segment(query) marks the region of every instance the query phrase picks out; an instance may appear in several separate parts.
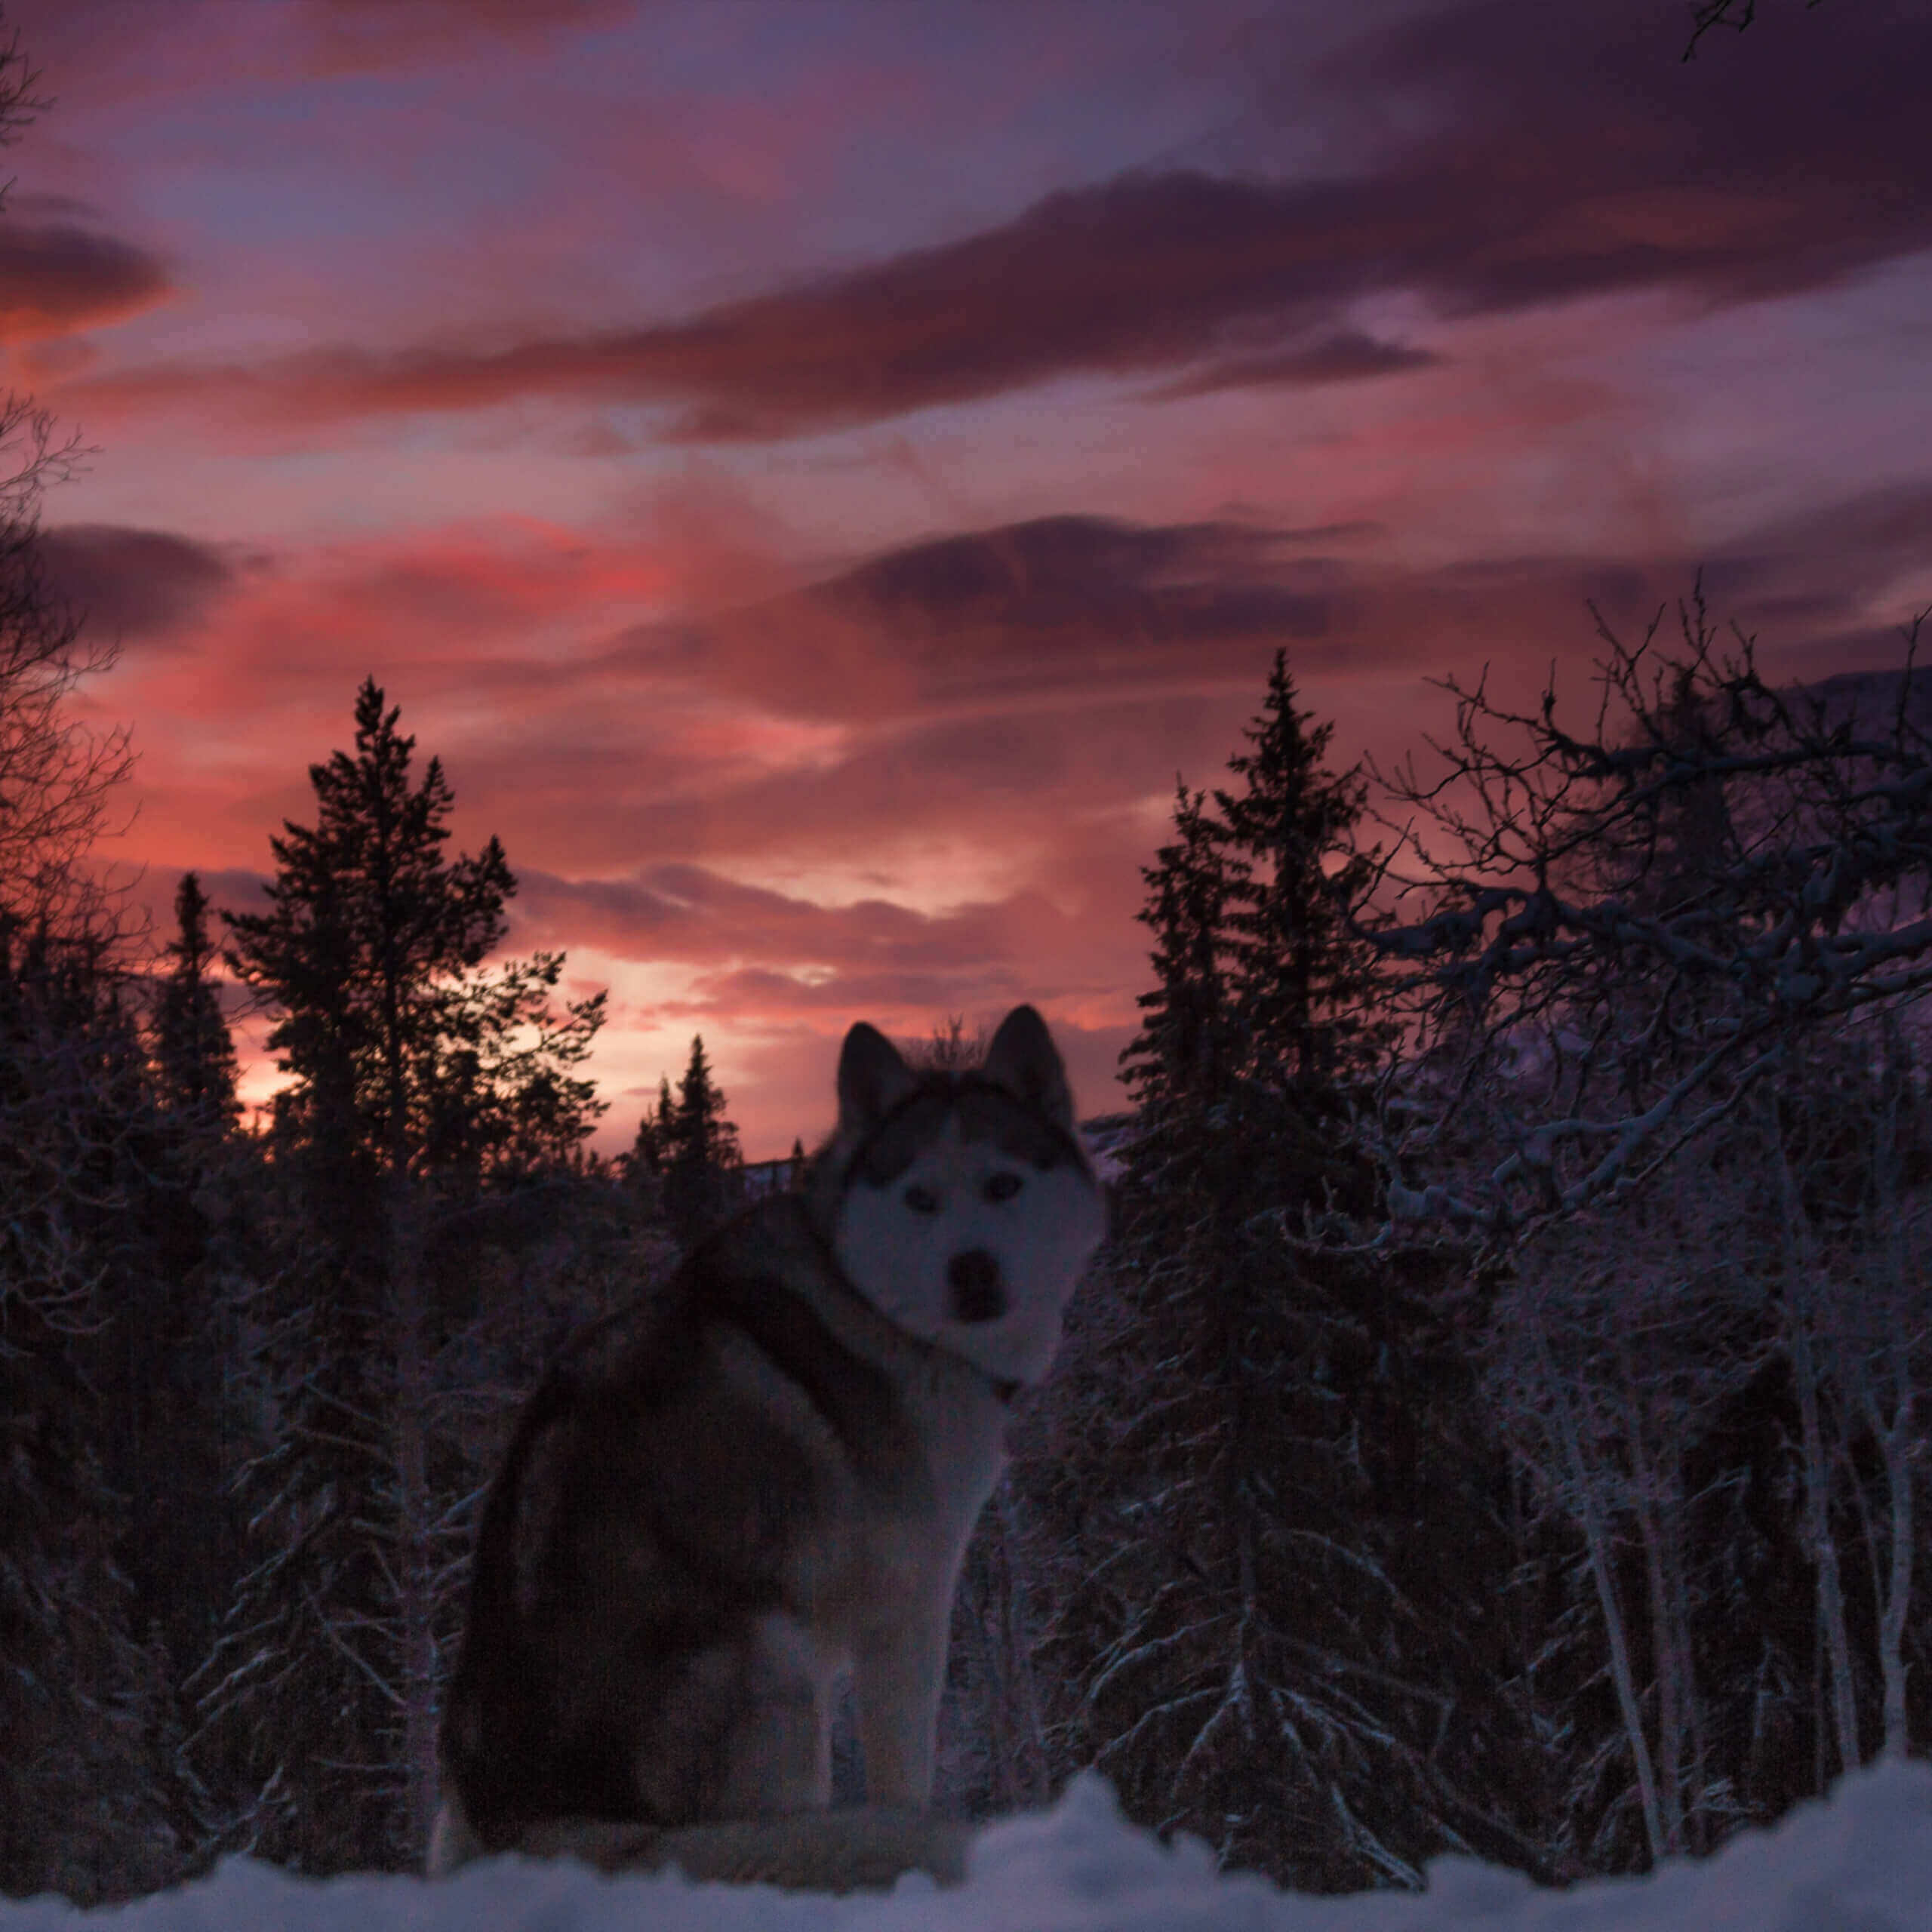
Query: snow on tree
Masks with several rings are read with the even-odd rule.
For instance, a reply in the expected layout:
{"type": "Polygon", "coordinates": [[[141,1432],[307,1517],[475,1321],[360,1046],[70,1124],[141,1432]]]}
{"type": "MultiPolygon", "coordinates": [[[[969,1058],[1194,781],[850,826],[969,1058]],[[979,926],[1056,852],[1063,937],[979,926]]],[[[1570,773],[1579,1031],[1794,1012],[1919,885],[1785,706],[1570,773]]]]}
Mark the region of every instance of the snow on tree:
{"type": "Polygon", "coordinates": [[[1372,1151],[1389,1176],[1392,1215],[1507,1241],[1538,1224],[1629,1191],[1735,1109],[1785,1061],[1798,1035],[1855,1013],[1907,1002],[1932,987],[1932,743],[1920,721],[1909,664],[1883,707],[1770,686],[1742,633],[1725,647],[1699,594],[1680,608],[1681,650],[1658,651],[1660,619],[1633,648],[1602,626],[1595,724],[1580,737],[1560,721],[1553,686],[1533,713],[1514,712],[1455,681],[1457,734],[1427,779],[1409,761],[1386,782],[1411,821],[1380,820],[1398,835],[1355,900],[1361,923],[1389,964],[1385,997],[1408,1050],[1390,1065],[1372,1151]]]}
{"type": "Polygon", "coordinates": [[[1131,1817],[1203,1835],[1221,1857],[1306,1886],[1414,1884],[1432,1851],[1475,1846],[1534,1864],[1535,1755],[1504,1698],[1506,1633],[1481,1611],[1507,1559],[1503,1467],[1476,1419],[1473,1378],[1435,1306],[1437,1281],[1378,1257],[1378,1272],[1291,1244],[1309,1216],[1369,1208],[1374,1177],[1348,1145],[1352,1093],[1379,1035],[1358,1003],[1370,959],[1344,915],[1356,868],[1344,841],[1361,807],[1358,780],[1322,767],[1328,734],[1298,711],[1284,662],[1278,659],[1232,793],[1176,792],[1175,835],[1146,872],[1155,987],[1141,998],[1143,1029],[1122,1057],[1138,1105],[1111,1256],[1074,1306],[1060,1369],[1014,1468],[1047,1587],[1042,1644],[1050,1728],[1061,1764],[1091,1762],[1116,1780],[1131,1817]]]}
{"type": "Polygon", "coordinates": [[[230,967],[277,1014],[267,1042],[291,1083],[277,1096],[274,1144],[286,1226],[274,1244],[296,1257],[254,1298],[258,1401],[272,1420],[261,1451],[246,1473],[260,1552],[202,1677],[204,1723],[235,1808],[229,1839],[315,1871],[405,1863],[420,1855],[435,1806],[437,1680],[455,1616],[469,1474],[444,1422],[462,1337],[445,1331],[426,1288],[423,1253],[442,1212],[463,1210],[485,1185],[567,1160],[601,1110],[579,1066],[602,1019],[602,995],[557,1006],[561,955],[490,966],[515,881],[496,838],[474,855],[446,855],[454,796],[436,758],[413,777],[414,744],[372,678],[357,693],[355,748],[310,768],[318,819],[271,838],[277,867],[265,912],[228,914],[230,967]]]}

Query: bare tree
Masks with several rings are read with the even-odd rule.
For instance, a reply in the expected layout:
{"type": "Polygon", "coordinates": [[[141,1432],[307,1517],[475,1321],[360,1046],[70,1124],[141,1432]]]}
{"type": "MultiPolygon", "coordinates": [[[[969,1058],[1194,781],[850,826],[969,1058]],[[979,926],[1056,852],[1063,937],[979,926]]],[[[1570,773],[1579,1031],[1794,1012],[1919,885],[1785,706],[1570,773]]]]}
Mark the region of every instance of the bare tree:
{"type": "MultiPolygon", "coordinates": [[[[60,438],[53,417],[27,396],[0,391],[0,933],[72,917],[88,891],[78,862],[103,829],[113,789],[131,765],[125,729],[98,737],[72,716],[66,702],[79,678],[112,664],[112,647],[82,641],[81,616],[52,595],[39,543],[39,505],[45,490],[71,475],[83,453],[78,435],[60,438]]],[[[0,41],[0,148],[11,145],[49,103],[14,35],[0,41]]],[[[0,183],[0,205],[11,183],[0,183]]]]}
{"type": "Polygon", "coordinates": [[[1926,1189],[1907,1171],[1924,1168],[1923,1093],[1904,1051],[1903,1029],[1887,1023],[1875,1053],[1869,1035],[1833,1043],[1849,1066],[1839,1106],[1830,1106],[1816,1072],[1807,1087],[1789,1082],[1781,1109],[1761,1109],[1760,1144],[1774,1192],[1777,1238],[1768,1261],[1778,1317],[1775,1334],[1797,1400],[1803,1543],[1816,1576],[1817,1611],[1827,1671],[1822,1694],[1838,1766],[1849,1770],[1866,1759],[1860,1726],[1876,1681],[1882,1755],[1902,1757],[1908,1749],[1907,1658],[1918,1487],[1929,1447],[1923,1402],[1932,1367],[1932,1308],[1917,1261],[1926,1231],[1926,1189]],[[1869,1589],[1869,1611],[1854,1604],[1869,1589]]]}
{"type": "MultiPolygon", "coordinates": [[[[39,510],[45,491],[69,475],[82,454],[77,438],[60,439],[52,417],[26,397],[0,391],[0,982],[7,993],[5,1078],[0,1079],[0,1146],[5,1146],[9,1214],[0,1238],[0,1312],[20,1301],[57,1326],[85,1325],[94,1318],[89,1298],[94,1272],[71,1209],[104,1206],[100,1174],[108,1145],[125,1123],[124,1109],[103,1105],[98,1043],[72,1023],[74,993],[91,1008],[104,980],[114,933],[111,903],[86,863],[132,764],[125,730],[97,735],[74,716],[70,700],[79,681],[112,663],[112,651],[84,641],[80,617],[54,595],[40,544],[39,510]]],[[[0,42],[0,147],[11,144],[47,103],[14,37],[0,42]]]]}
{"type": "Polygon", "coordinates": [[[1918,1487],[1931,1451],[1926,1401],[1932,1389],[1932,1307],[1928,1307],[1919,1257],[1925,1254],[1932,1204],[1906,1175],[1909,1115],[1918,1098],[1909,1081],[1897,1029],[1887,1041],[1888,1063],[1871,1178],[1871,1247],[1842,1303],[1844,1322],[1839,1364],[1847,1401],[1878,1449],[1887,1507],[1884,1522],[1868,1526],[1866,1539],[1872,1555],[1879,1674],[1882,1690],[1881,1756],[1901,1760],[1908,1751],[1906,1644],[1916,1543],[1918,1487]]]}
{"type": "Polygon", "coordinates": [[[1903,670],[1887,704],[1773,688],[1758,671],[1752,638],[1720,638],[1699,591],[1678,608],[1681,649],[1658,650],[1661,613],[1637,646],[1626,646],[1601,619],[1595,727],[1577,736],[1560,721],[1553,679],[1535,712],[1517,712],[1451,679],[1457,728],[1428,779],[1410,761],[1382,782],[1408,820],[1379,819],[1394,837],[1357,909],[1386,961],[1386,994],[1408,1044],[1386,1071],[1370,1140],[1390,1181],[1389,1213],[1504,1240],[1635,1188],[1690,1141],[1731,1114],[1807,1030],[1868,1008],[1906,1003],[1932,987],[1932,744],[1915,714],[1912,658],[1922,618],[1906,628],[1903,670]]]}
{"type": "Polygon", "coordinates": [[[0,395],[0,920],[8,927],[71,924],[80,914],[98,907],[79,863],[106,826],[115,788],[132,766],[125,728],[98,735],[72,715],[68,701],[80,679],[112,665],[112,648],[85,641],[80,616],[54,597],[39,545],[38,503],[44,490],[69,475],[78,453],[77,441],[58,441],[51,416],[19,395],[0,395]]]}
{"type": "Polygon", "coordinates": [[[1707,1849],[1737,1814],[1724,1767],[1712,1761],[1707,1690],[1694,1628],[1709,1609],[1709,1526],[1694,1520],[1706,1512],[1712,1440],[1720,1410],[1740,1399],[1760,1358],[1750,1294],[1724,1265],[1740,1214],[1702,1160],[1679,1164],[1661,1186],[1638,1201],[1554,1226],[1524,1246],[1484,1339],[1484,1390],[1494,1420],[1528,1480],[1533,1517],[1560,1530],[1561,1569],[1587,1575],[1587,1604],[1552,1616],[1541,1647],[1540,1703],[1552,1728],[1571,1739],[1564,1818],[1592,1869],[1617,1866],[1629,1836],[1620,1812],[1634,1799],[1647,1859],[1707,1849]],[[1579,1712],[1582,1690],[1607,1678],[1616,1703],[1614,1734],[1579,1712]]]}
{"type": "Polygon", "coordinates": [[[1768,1819],[1872,1755],[1903,1755],[1924,1732],[1927,1705],[1909,1670],[1927,1628],[1915,1588],[1932,1322],[1921,1267],[1928,1211],[1927,1094],[1903,1026],[1841,1023],[1812,1038],[1728,1121],[1642,1192],[1553,1223],[1518,1246],[1483,1340],[1487,1397],[1529,1485],[1528,1590],[1543,1606],[1533,1686],[1541,1720],[1562,1743],[1564,1831],[1592,1869],[1663,1852],[1706,1850],[1737,1822],[1768,1819]]]}

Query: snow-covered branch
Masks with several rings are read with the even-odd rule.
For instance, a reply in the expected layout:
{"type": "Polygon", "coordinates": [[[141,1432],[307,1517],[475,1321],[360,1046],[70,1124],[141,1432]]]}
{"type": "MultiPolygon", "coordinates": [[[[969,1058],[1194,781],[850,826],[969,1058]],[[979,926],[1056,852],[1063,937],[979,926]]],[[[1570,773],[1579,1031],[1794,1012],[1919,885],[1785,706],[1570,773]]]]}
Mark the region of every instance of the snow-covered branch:
{"type": "Polygon", "coordinates": [[[1922,618],[1907,626],[1901,671],[1793,690],[1767,683],[1748,635],[1720,638],[1700,592],[1678,608],[1681,645],[1659,648],[1660,620],[1632,647],[1601,621],[1595,724],[1580,733],[1560,722],[1554,679],[1530,712],[1451,681],[1457,728],[1427,779],[1411,763],[1386,777],[1373,881],[1356,899],[1355,921],[1384,960],[1383,992],[1407,1044],[1385,1077],[1371,1139],[1391,1180],[1391,1214],[1506,1238],[1637,1186],[1687,1142],[1726,1118],[1801,1034],[1880,1008],[1897,1008],[1932,989],[1932,697],[1912,667],[1922,618]]]}

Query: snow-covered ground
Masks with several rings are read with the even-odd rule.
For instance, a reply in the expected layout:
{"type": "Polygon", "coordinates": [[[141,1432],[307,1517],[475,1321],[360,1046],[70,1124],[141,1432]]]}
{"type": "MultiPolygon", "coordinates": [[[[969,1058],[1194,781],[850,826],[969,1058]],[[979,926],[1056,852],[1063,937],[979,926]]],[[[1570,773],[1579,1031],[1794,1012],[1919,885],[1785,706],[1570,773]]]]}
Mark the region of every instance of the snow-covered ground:
{"type": "Polygon", "coordinates": [[[966,1885],[945,1893],[908,1879],[893,1894],[839,1900],[689,1884],[676,1876],[605,1879],[577,1868],[504,1860],[475,1866],[436,1884],[391,1876],[304,1881],[244,1860],[229,1860],[208,1880],[122,1906],[87,1914],[51,1898],[0,1906],[1,1932],[1932,1932],[1932,1766],[1918,1763],[1867,1770],[1842,1783],[1831,1801],[1803,1806],[1772,1830],[1744,1834],[1709,1861],[1676,1863],[1646,1880],[1596,1881],[1565,1892],[1540,1891],[1517,1875],[1464,1860],[1434,1864],[1426,1894],[1371,1893],[1336,1899],[1288,1896],[1254,1876],[1217,1876],[1203,1847],[1186,1842],[1171,1850],[1121,1823],[1103,1783],[1083,1780],[1052,1810],[989,1827],[974,1847],[966,1885]]]}

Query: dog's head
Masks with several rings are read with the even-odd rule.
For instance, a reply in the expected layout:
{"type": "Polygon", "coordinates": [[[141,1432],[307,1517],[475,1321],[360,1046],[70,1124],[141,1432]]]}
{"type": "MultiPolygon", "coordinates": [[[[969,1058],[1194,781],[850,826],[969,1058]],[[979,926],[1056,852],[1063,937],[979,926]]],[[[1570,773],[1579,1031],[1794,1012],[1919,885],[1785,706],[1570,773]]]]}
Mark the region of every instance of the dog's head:
{"type": "Polygon", "coordinates": [[[1031,1006],[1019,1006],[1000,1025],[983,1067],[957,1072],[914,1070],[881,1032],[860,1022],[844,1040],[838,1068],[839,1127],[820,1159],[817,1180],[821,1222],[842,1272],[869,1302],[901,1328],[958,1355],[998,1379],[1033,1383],[1044,1375],[1058,1342],[1062,1311],[1106,1227],[1103,1197],[1078,1138],[1064,1068],[1043,1020],[1031,1006]]]}

